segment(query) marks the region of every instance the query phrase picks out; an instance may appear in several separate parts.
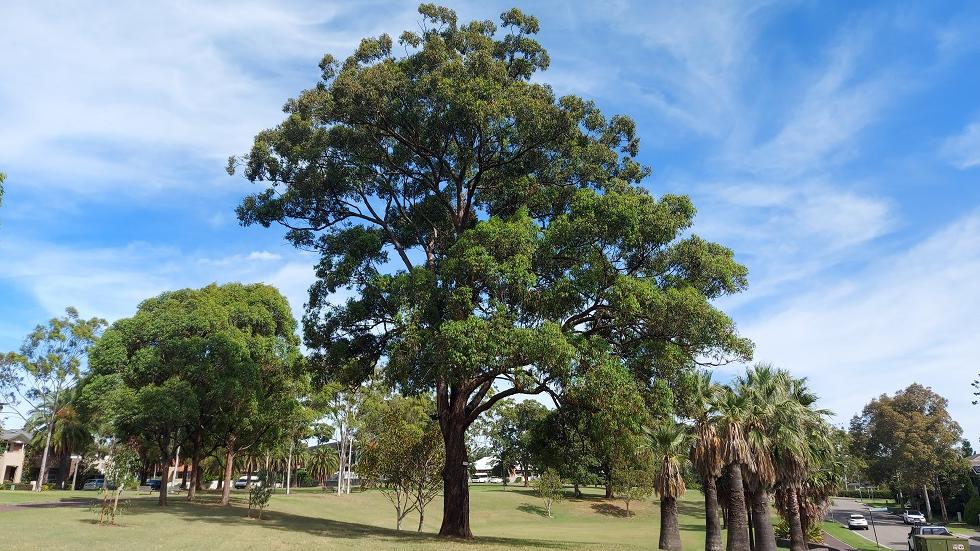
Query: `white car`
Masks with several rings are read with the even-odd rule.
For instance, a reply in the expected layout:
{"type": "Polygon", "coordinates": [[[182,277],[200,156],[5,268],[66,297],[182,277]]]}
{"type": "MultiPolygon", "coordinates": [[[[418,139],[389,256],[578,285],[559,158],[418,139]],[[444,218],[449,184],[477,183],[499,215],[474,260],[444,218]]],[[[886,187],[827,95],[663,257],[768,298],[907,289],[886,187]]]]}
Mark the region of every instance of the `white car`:
{"type": "Polygon", "coordinates": [[[499,477],[490,477],[488,480],[489,483],[494,484],[499,484],[503,483],[503,479],[499,477]]]}
{"type": "Polygon", "coordinates": [[[848,519],[847,525],[849,530],[868,530],[868,522],[863,515],[859,514],[851,514],[848,519]]]}
{"type": "Polygon", "coordinates": [[[471,483],[488,483],[489,481],[489,476],[485,475],[474,475],[471,479],[471,483]]]}
{"type": "Polygon", "coordinates": [[[248,476],[242,476],[234,482],[234,487],[237,489],[244,489],[250,485],[255,486],[261,486],[262,484],[258,475],[253,475],[250,480],[248,476]]]}
{"type": "Polygon", "coordinates": [[[903,512],[903,522],[908,525],[909,524],[922,524],[926,522],[924,515],[920,511],[914,510],[908,510],[908,509],[903,512]]]}

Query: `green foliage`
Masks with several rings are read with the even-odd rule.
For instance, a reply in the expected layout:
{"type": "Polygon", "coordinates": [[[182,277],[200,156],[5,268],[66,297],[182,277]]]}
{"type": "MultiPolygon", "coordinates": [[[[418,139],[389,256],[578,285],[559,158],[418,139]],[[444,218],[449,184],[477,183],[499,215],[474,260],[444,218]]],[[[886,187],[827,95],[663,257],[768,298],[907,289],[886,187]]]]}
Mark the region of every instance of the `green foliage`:
{"type": "Polygon", "coordinates": [[[539,468],[534,459],[534,444],[533,439],[537,425],[549,414],[547,408],[533,399],[515,403],[509,401],[497,406],[496,414],[491,423],[490,436],[493,449],[502,471],[501,476],[506,479],[511,465],[520,465],[526,476],[532,468],[539,468]]]}
{"type": "Polygon", "coordinates": [[[623,457],[617,458],[612,467],[611,486],[615,495],[624,501],[626,508],[627,515],[631,514],[630,505],[632,501],[646,499],[654,493],[656,480],[654,472],[653,457],[649,450],[643,449],[623,457]]]}
{"type": "Polygon", "coordinates": [[[273,491],[272,485],[262,484],[255,484],[250,486],[249,495],[249,516],[251,516],[253,510],[257,510],[257,518],[261,519],[264,510],[269,504],[273,491]]]}
{"type": "Polygon", "coordinates": [[[964,520],[969,524],[975,526],[980,526],[980,496],[973,496],[967,503],[964,509],[964,520]]]}
{"type": "MultiPolygon", "coordinates": [[[[775,535],[777,539],[784,539],[788,540],[790,536],[789,526],[786,520],[782,516],[777,516],[773,525],[775,535]]],[[[820,523],[812,523],[804,535],[805,540],[808,542],[818,543],[823,541],[822,527],[820,523]]]]}
{"type": "Polygon", "coordinates": [[[564,499],[564,482],[560,475],[553,469],[546,469],[534,483],[535,492],[544,500],[547,514],[549,518],[553,517],[552,512],[552,507],[553,503],[564,499]]]}
{"type": "Polygon", "coordinates": [[[99,519],[99,524],[115,524],[116,518],[120,511],[119,499],[126,486],[135,486],[140,462],[138,454],[129,446],[116,445],[112,448],[110,456],[103,463],[105,486],[101,489],[102,495],[99,519]]]}
{"type": "Polygon", "coordinates": [[[331,447],[325,444],[317,447],[309,452],[309,459],[307,465],[307,471],[310,477],[325,487],[326,480],[338,470],[339,466],[339,458],[337,452],[331,447]]]}

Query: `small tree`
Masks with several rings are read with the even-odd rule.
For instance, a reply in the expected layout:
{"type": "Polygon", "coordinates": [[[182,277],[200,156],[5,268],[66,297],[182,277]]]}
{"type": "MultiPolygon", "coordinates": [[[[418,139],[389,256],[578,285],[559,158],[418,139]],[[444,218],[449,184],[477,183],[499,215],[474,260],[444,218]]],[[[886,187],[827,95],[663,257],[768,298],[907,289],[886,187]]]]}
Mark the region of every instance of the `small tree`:
{"type": "Polygon", "coordinates": [[[535,484],[535,489],[538,494],[544,501],[548,517],[552,519],[552,503],[560,501],[564,498],[564,482],[559,474],[555,470],[548,468],[539,478],[535,484]]]}
{"type": "Polygon", "coordinates": [[[271,498],[272,492],[272,485],[263,484],[252,485],[249,492],[249,509],[248,516],[251,517],[253,510],[258,510],[257,517],[261,521],[263,511],[267,506],[271,498]]]}
{"type": "Polygon", "coordinates": [[[641,451],[617,459],[613,464],[611,476],[612,488],[615,495],[624,501],[627,516],[631,515],[630,506],[631,502],[649,497],[653,493],[654,487],[653,475],[650,467],[649,454],[641,451]]]}
{"type": "Polygon", "coordinates": [[[99,521],[99,525],[110,524],[115,524],[115,520],[119,510],[119,499],[125,487],[136,482],[136,474],[140,464],[138,455],[130,446],[114,446],[110,455],[104,464],[104,485],[102,489],[102,502],[99,521]]]}

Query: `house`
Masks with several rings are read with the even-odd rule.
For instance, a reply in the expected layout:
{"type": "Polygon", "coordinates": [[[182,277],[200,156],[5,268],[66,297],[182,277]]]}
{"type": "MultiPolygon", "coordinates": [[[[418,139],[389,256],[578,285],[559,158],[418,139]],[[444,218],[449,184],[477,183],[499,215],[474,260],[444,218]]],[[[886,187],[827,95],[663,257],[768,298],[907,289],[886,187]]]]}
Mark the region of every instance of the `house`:
{"type": "Polygon", "coordinates": [[[0,456],[0,482],[7,483],[19,484],[21,481],[25,456],[25,446],[31,439],[33,435],[21,430],[5,430],[0,433],[0,440],[5,444],[3,453],[0,456]]]}
{"type": "Polygon", "coordinates": [[[967,458],[970,464],[972,472],[977,475],[980,475],[980,454],[975,454],[967,458]]]}

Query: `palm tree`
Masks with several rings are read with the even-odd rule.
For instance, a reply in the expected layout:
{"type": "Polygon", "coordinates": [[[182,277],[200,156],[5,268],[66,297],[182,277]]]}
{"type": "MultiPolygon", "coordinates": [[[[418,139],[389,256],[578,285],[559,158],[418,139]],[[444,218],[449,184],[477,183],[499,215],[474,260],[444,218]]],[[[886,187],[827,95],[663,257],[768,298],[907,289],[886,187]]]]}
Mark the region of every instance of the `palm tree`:
{"type": "Polygon", "coordinates": [[[687,426],[672,421],[662,425],[651,432],[651,448],[655,454],[656,468],[656,476],[654,482],[654,488],[661,498],[661,518],[659,548],[672,551],[681,551],[681,543],[677,515],[677,500],[686,490],[683,475],[683,462],[689,451],[689,434],[687,426]]]}
{"type": "Polygon", "coordinates": [[[787,372],[775,369],[765,363],[751,368],[744,377],[737,380],[737,391],[747,398],[747,415],[745,421],[745,436],[751,458],[743,472],[750,504],[750,513],[756,551],[776,551],[775,537],[770,514],[770,493],[777,478],[771,450],[773,433],[776,429],[778,413],[788,399],[790,377],[787,372]]]}
{"type": "Polygon", "coordinates": [[[309,458],[309,462],[307,466],[307,471],[314,480],[319,480],[321,485],[325,488],[326,479],[339,469],[339,458],[337,452],[327,445],[322,445],[310,451],[309,458]]]}
{"type": "Polygon", "coordinates": [[[713,419],[713,402],[720,386],[712,382],[710,372],[702,371],[695,378],[693,391],[690,399],[691,415],[694,424],[693,429],[694,436],[690,454],[690,459],[702,482],[705,505],[706,525],[705,551],[721,551],[722,547],[721,527],[719,513],[717,479],[721,476],[723,464],[721,453],[721,444],[713,419]]]}
{"type": "Polygon", "coordinates": [[[716,403],[718,430],[721,442],[721,455],[725,465],[724,474],[727,480],[728,492],[728,530],[727,551],[748,551],[750,547],[748,535],[748,521],[742,474],[742,466],[750,462],[750,451],[743,432],[743,427],[747,414],[747,401],[745,397],[737,393],[731,387],[725,387],[719,392],[716,403]]]}

